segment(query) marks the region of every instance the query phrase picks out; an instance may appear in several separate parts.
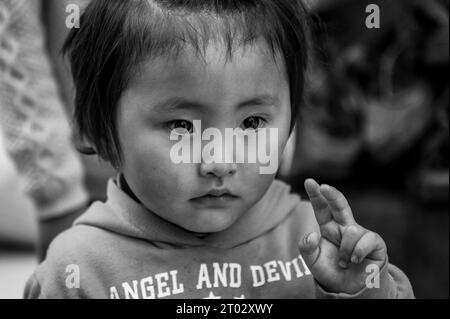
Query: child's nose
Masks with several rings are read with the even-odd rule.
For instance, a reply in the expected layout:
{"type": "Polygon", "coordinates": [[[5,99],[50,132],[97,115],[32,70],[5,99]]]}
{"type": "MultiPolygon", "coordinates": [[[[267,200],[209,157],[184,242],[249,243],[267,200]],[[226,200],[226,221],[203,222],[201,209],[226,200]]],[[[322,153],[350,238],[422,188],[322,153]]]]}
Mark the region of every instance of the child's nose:
{"type": "Polygon", "coordinates": [[[236,163],[218,163],[214,162],[210,163],[203,162],[200,166],[200,174],[204,177],[213,176],[218,177],[222,177],[231,176],[235,174],[237,170],[237,166],[236,163]]]}

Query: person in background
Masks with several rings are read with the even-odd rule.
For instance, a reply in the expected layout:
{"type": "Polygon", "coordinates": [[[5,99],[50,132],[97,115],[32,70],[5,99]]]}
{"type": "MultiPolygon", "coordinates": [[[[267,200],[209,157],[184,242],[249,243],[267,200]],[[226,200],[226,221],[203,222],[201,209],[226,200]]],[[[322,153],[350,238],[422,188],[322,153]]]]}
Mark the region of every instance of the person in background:
{"type": "Polygon", "coordinates": [[[0,0],[0,125],[5,137],[5,147],[26,182],[26,192],[33,200],[38,212],[40,240],[38,246],[39,259],[43,260],[48,245],[57,234],[69,227],[87,206],[89,197],[84,185],[84,171],[82,163],[74,148],[65,104],[54,69],[54,65],[46,43],[51,43],[43,17],[52,18],[43,14],[43,8],[54,7],[55,1],[0,0]]]}

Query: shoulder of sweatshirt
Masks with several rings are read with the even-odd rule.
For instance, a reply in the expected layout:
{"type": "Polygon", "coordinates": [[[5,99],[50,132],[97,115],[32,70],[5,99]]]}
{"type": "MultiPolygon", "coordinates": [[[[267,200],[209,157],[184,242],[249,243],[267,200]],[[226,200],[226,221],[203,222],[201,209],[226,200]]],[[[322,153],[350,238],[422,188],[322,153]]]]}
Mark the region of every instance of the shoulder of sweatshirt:
{"type": "Polygon", "coordinates": [[[115,235],[98,228],[82,225],[77,225],[57,236],[53,241],[49,247],[46,258],[36,269],[28,281],[25,288],[24,297],[33,299],[38,298],[52,299],[69,298],[85,298],[84,290],[79,287],[80,277],[82,281],[87,277],[91,280],[96,277],[96,273],[102,269],[101,263],[105,261],[105,255],[109,246],[110,250],[112,246],[110,237],[115,235]]]}

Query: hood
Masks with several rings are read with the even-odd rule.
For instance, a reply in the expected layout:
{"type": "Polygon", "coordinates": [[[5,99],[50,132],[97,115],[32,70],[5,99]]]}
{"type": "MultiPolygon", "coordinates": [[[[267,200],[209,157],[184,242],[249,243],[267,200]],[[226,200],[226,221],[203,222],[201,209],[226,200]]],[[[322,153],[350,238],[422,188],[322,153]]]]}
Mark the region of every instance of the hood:
{"type": "Polygon", "coordinates": [[[76,221],[74,225],[85,225],[95,227],[124,236],[130,237],[147,241],[165,243],[178,246],[210,246],[222,248],[229,248],[234,247],[258,237],[276,227],[298,206],[300,199],[298,195],[290,193],[290,186],[280,180],[274,180],[266,193],[260,201],[230,227],[223,231],[210,234],[202,238],[178,226],[163,219],[132,199],[118,187],[115,179],[111,179],[108,183],[107,190],[107,202],[96,202],[76,221]]]}

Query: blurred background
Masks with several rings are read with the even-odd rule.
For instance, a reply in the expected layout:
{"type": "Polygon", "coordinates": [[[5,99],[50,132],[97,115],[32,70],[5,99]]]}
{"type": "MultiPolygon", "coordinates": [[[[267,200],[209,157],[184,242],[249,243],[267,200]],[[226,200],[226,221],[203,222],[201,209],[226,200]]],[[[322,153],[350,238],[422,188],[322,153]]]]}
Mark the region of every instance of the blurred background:
{"type": "MultiPolygon", "coordinates": [[[[279,177],[289,182],[297,193],[304,194],[303,181],[308,177],[336,186],[347,195],[357,220],[364,226],[381,234],[388,246],[390,261],[401,268],[411,280],[417,298],[449,298],[449,80],[449,0],[398,0],[394,1],[336,0],[308,0],[313,12],[314,56],[309,73],[306,104],[302,111],[291,155],[279,177]],[[380,9],[380,28],[366,28],[366,18],[371,14],[365,11],[368,4],[377,4],[380,9]]],[[[74,217],[90,202],[104,197],[106,179],[114,174],[110,167],[94,158],[77,155],[70,138],[61,139],[61,127],[49,128],[48,136],[59,136],[66,148],[63,157],[52,151],[57,160],[43,172],[41,164],[30,167],[30,163],[42,162],[36,145],[51,138],[37,140],[35,134],[27,135],[17,128],[19,123],[30,122],[30,117],[17,118],[16,110],[26,104],[6,96],[21,90],[11,88],[12,65],[26,66],[27,61],[36,59],[35,55],[25,55],[15,60],[9,57],[10,46],[19,51],[28,49],[27,32],[42,32],[42,40],[31,52],[45,56],[55,87],[53,91],[33,86],[33,78],[42,79],[38,65],[38,75],[29,75],[31,88],[42,91],[35,100],[35,109],[52,94],[57,96],[52,107],[64,109],[64,114],[70,114],[73,91],[68,71],[58,52],[67,31],[65,24],[67,4],[75,3],[84,6],[88,0],[71,1],[67,0],[0,0],[0,290],[0,298],[20,298],[25,282],[37,263],[36,251],[49,228],[54,231],[55,220],[67,212],[74,217]],[[79,181],[85,193],[64,186],[64,179],[71,185],[79,181]],[[29,22],[28,28],[8,27],[22,19],[29,22]],[[83,177],[78,180],[73,177],[77,174],[83,177]],[[46,188],[44,194],[37,189],[46,188]]],[[[41,108],[45,115],[50,111],[48,106],[41,108]]]]}

